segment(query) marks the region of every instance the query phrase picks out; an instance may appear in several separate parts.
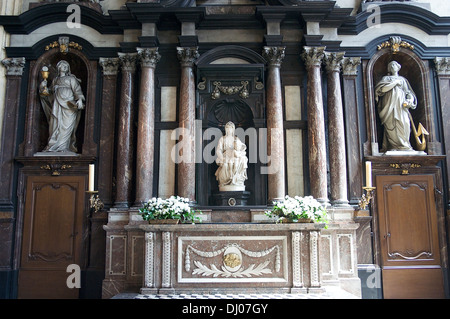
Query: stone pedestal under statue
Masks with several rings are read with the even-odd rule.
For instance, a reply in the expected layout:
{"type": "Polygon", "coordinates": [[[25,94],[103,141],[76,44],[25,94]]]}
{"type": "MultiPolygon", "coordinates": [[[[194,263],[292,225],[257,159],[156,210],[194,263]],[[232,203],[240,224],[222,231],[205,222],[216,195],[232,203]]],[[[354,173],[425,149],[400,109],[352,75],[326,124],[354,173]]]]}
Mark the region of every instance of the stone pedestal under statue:
{"type": "Polygon", "coordinates": [[[250,192],[246,191],[223,191],[212,195],[213,203],[213,205],[220,206],[243,206],[247,205],[247,201],[250,196],[250,192]]]}

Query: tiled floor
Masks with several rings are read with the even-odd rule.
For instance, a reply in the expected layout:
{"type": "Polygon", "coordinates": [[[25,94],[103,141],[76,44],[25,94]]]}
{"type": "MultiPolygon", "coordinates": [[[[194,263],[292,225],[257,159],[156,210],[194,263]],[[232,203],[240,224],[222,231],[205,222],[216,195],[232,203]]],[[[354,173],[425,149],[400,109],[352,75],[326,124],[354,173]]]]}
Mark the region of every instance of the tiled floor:
{"type": "Polygon", "coordinates": [[[336,287],[329,287],[325,293],[315,294],[311,293],[309,294],[158,294],[152,295],[148,294],[128,293],[123,293],[115,296],[111,299],[358,299],[357,297],[336,287]]]}

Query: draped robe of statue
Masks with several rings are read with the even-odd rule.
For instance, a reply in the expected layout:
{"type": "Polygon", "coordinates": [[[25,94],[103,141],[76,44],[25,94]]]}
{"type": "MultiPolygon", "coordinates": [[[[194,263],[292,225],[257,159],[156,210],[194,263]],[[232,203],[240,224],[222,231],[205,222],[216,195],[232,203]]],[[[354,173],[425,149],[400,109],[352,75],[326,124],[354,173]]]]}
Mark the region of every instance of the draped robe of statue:
{"type": "Polygon", "coordinates": [[[228,122],[225,127],[226,134],[220,138],[216,150],[216,156],[217,154],[216,162],[219,167],[215,173],[216,179],[219,183],[219,191],[244,191],[245,187],[244,182],[247,178],[248,159],[246,156],[246,145],[240,141],[238,137],[234,135],[235,126],[232,122],[228,122]]]}
{"type": "MultiPolygon", "coordinates": [[[[49,136],[48,143],[43,152],[77,152],[76,141],[76,130],[80,120],[81,111],[84,107],[83,102],[85,99],[80,84],[80,80],[70,73],[70,67],[67,61],[62,60],[57,64],[58,76],[54,78],[49,89],[50,95],[46,96],[41,94],[41,101],[49,126],[49,136]]],[[[41,84],[41,93],[46,84],[41,84]]]]}
{"type": "Polygon", "coordinates": [[[411,124],[410,117],[408,108],[415,109],[417,105],[417,98],[408,81],[404,77],[397,75],[401,67],[396,61],[391,61],[388,66],[389,75],[384,76],[381,80],[375,87],[375,98],[377,105],[381,122],[384,127],[384,134],[381,152],[392,151],[396,151],[413,150],[410,142],[411,124]]]}

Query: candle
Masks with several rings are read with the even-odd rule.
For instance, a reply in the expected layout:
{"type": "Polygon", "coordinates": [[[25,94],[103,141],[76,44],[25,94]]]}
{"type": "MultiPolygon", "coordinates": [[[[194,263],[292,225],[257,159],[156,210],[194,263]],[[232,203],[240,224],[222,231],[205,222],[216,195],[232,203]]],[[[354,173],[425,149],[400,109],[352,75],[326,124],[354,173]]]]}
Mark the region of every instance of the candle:
{"type": "Polygon", "coordinates": [[[93,164],[89,164],[89,191],[93,192],[94,190],[94,183],[95,169],[95,165],[93,164]]]}
{"type": "Polygon", "coordinates": [[[372,187],[372,163],[370,161],[366,161],[366,187],[372,187]]]}

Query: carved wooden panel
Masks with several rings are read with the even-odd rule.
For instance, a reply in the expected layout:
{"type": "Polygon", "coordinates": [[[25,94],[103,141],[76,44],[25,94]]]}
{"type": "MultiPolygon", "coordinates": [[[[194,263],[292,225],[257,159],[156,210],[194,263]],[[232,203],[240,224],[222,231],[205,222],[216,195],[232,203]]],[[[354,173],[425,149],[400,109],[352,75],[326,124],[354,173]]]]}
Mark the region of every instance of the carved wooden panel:
{"type": "Polygon", "coordinates": [[[430,296],[438,297],[443,296],[441,262],[439,246],[436,207],[433,175],[410,175],[406,176],[390,175],[392,176],[382,175],[376,177],[378,218],[380,237],[381,258],[383,273],[383,290],[386,298],[406,298],[413,297],[426,298],[430,296]]]}
{"type": "Polygon", "coordinates": [[[66,280],[69,275],[66,271],[68,264],[76,264],[81,267],[84,201],[85,195],[85,180],[83,176],[29,176],[27,179],[21,262],[19,276],[19,297],[46,298],[54,298],[77,297],[79,289],[69,289],[66,285],[66,280]]]}

